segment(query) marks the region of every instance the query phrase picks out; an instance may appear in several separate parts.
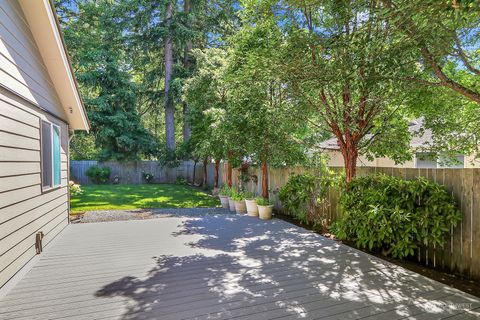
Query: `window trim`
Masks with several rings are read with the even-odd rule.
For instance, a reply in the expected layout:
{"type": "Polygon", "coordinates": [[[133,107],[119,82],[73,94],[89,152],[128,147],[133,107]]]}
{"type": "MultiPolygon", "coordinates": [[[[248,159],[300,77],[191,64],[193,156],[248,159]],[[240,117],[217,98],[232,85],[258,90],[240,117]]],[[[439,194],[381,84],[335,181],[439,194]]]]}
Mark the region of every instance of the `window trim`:
{"type": "Polygon", "coordinates": [[[41,183],[42,193],[44,193],[59,189],[62,187],[61,178],[61,141],[62,131],[60,125],[54,123],[48,120],[41,119],[41,139],[40,143],[41,147],[41,183]],[[43,166],[44,162],[43,155],[44,151],[43,144],[43,140],[44,138],[42,134],[43,132],[43,126],[48,123],[50,130],[50,135],[51,157],[51,180],[52,182],[50,186],[44,185],[44,170],[43,166]],[[57,185],[54,184],[54,174],[55,176],[54,169],[54,143],[53,138],[54,140],[53,129],[55,126],[58,130],[59,137],[60,171],[60,183],[57,185]]]}

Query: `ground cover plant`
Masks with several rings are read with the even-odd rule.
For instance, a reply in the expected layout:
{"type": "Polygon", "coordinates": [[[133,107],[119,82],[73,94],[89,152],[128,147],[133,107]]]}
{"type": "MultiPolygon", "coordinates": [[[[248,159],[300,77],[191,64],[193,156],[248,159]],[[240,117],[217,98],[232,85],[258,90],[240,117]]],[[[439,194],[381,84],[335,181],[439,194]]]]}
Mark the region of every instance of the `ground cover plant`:
{"type": "Polygon", "coordinates": [[[218,199],[197,189],[186,185],[168,184],[147,184],[143,185],[88,185],[82,186],[83,192],[77,195],[73,195],[71,199],[71,210],[73,214],[91,210],[123,210],[136,209],[159,208],[178,208],[201,207],[214,207],[219,205],[218,199]]]}

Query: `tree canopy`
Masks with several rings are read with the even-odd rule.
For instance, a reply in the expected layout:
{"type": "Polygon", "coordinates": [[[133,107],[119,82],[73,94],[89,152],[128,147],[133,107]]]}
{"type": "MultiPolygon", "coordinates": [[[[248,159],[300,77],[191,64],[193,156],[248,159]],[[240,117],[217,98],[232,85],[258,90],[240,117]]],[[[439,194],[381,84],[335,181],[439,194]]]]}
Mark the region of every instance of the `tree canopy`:
{"type": "Polygon", "coordinates": [[[56,4],[67,44],[92,124],[92,135],[79,135],[71,142],[76,157],[127,160],[148,158],[170,163],[186,158],[201,161],[229,160],[229,164],[245,161],[264,166],[303,164],[326,138],[335,137],[345,162],[347,181],[353,178],[359,154],[369,157],[387,156],[400,163],[411,158],[409,121],[422,117],[426,129],[432,129],[433,140],[430,150],[442,155],[478,154],[480,93],[480,8],[476,1],[394,0],[327,0],[323,1],[297,0],[203,0],[199,1],[147,0],[57,0],[56,4]]]}

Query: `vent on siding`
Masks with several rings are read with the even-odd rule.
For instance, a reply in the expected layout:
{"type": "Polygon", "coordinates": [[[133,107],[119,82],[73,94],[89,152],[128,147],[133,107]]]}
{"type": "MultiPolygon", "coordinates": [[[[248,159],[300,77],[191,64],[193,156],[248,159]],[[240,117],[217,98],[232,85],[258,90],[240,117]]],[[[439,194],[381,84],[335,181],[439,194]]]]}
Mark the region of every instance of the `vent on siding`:
{"type": "Polygon", "coordinates": [[[42,242],[44,235],[42,231],[36,233],[36,238],[35,243],[36,253],[39,254],[43,251],[43,246],[42,242]]]}

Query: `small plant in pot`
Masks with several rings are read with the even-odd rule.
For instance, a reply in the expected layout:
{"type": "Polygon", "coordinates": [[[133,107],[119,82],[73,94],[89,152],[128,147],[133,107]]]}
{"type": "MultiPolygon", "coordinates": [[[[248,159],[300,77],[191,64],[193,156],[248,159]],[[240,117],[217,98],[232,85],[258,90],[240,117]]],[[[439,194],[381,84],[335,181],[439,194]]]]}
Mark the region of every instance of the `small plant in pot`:
{"type": "Polygon", "coordinates": [[[229,209],[229,197],[231,194],[231,188],[227,185],[223,185],[220,190],[219,193],[219,198],[221,202],[222,208],[227,209],[229,209]]]}
{"type": "Polygon", "coordinates": [[[249,216],[258,216],[258,208],[256,200],[254,197],[254,194],[250,192],[245,192],[245,201],[246,205],[247,213],[249,216]]]}
{"type": "Polygon", "coordinates": [[[237,193],[237,191],[231,187],[229,197],[228,199],[229,203],[229,210],[233,212],[235,211],[235,201],[233,199],[237,193]]]}
{"type": "Polygon", "coordinates": [[[247,213],[247,210],[245,202],[245,196],[243,192],[234,192],[236,193],[232,195],[232,200],[234,200],[235,211],[239,214],[242,214],[247,213]]]}
{"type": "Polygon", "coordinates": [[[257,205],[258,209],[259,218],[263,220],[266,220],[271,219],[272,215],[273,207],[273,203],[268,199],[261,197],[256,198],[256,200],[257,205]]]}

